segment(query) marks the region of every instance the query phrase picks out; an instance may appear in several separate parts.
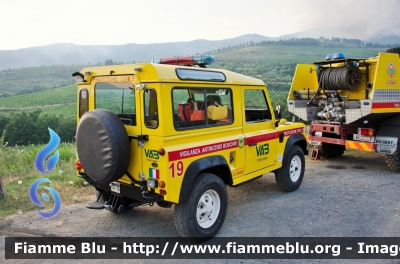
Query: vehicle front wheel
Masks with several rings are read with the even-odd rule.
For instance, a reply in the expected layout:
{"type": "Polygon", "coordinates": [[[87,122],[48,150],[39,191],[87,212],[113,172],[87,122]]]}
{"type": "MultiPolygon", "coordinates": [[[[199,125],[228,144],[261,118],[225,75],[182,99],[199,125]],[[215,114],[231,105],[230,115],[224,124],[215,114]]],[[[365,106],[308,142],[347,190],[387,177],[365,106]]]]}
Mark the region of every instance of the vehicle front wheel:
{"type": "Polygon", "coordinates": [[[293,145],[284,158],[282,167],[275,171],[275,176],[276,182],[280,188],[282,190],[286,192],[291,192],[297,190],[301,184],[304,175],[305,163],[304,153],[302,149],[297,145],[293,145]]]}
{"type": "Polygon", "coordinates": [[[226,215],[228,200],[227,191],[224,183],[220,177],[210,173],[201,173],[195,180],[191,190],[191,194],[188,200],[182,203],[175,205],[174,214],[175,225],[177,230],[180,235],[195,243],[203,242],[215,236],[222,226],[226,215]]]}

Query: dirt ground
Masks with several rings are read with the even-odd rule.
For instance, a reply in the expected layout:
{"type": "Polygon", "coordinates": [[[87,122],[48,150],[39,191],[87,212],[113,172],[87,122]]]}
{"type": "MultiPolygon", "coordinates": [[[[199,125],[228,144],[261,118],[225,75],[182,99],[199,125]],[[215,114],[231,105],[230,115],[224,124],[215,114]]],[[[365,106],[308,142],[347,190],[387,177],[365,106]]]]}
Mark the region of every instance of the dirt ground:
{"type": "MultiPolygon", "coordinates": [[[[224,237],[342,237],[375,237],[400,237],[400,211],[399,207],[400,175],[389,171],[386,166],[384,157],[377,154],[370,154],[346,153],[343,157],[334,159],[311,161],[308,156],[304,180],[299,189],[292,193],[281,192],[278,188],[272,173],[237,188],[228,187],[229,204],[226,220],[217,236],[224,237]]],[[[174,226],[173,208],[166,209],[155,206],[142,206],[123,214],[116,214],[103,210],[86,210],[84,203],[67,206],[63,206],[59,214],[50,219],[43,219],[34,212],[30,212],[19,215],[13,215],[0,222],[0,260],[4,261],[4,236],[53,236],[100,237],[174,237],[178,236],[174,226]]],[[[75,263],[80,261],[68,260],[42,260],[38,261],[18,260],[6,260],[6,263],[75,263]]],[[[209,263],[250,263],[277,262],[272,260],[216,260],[209,263]]],[[[202,263],[194,260],[189,261],[163,260],[162,263],[202,263]]],[[[109,260],[83,260],[87,263],[109,263],[109,260]]],[[[155,260],[135,260],[135,263],[160,263],[155,260]]],[[[284,262],[307,262],[320,263],[321,261],[301,260],[303,261],[288,260],[284,262]]],[[[345,260],[338,261],[328,260],[324,263],[341,262],[349,262],[345,260]]],[[[351,260],[351,262],[364,263],[367,261],[351,260]]],[[[368,262],[382,263],[382,259],[368,262]]],[[[118,263],[132,263],[123,260],[118,263]]],[[[87,192],[92,192],[91,186],[87,192]]]]}

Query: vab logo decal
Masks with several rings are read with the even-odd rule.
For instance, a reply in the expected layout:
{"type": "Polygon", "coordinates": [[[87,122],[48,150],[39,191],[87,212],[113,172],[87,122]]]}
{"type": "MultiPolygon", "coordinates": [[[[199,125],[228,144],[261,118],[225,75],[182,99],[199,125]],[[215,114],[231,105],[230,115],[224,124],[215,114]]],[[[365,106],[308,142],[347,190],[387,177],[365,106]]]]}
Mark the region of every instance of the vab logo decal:
{"type": "MultiPolygon", "coordinates": [[[[50,212],[43,212],[39,210],[35,209],[38,214],[44,218],[50,218],[57,214],[60,210],[61,206],[61,199],[57,191],[50,187],[44,186],[51,194],[53,198],[54,202],[54,207],[52,211],[50,212]]],[[[43,203],[40,201],[37,195],[37,190],[39,186],[42,182],[47,182],[51,183],[50,179],[45,178],[41,178],[41,179],[35,181],[31,186],[29,190],[29,195],[32,202],[36,205],[42,207],[44,207],[43,203]]],[[[50,200],[49,196],[45,193],[42,193],[42,196],[45,201],[49,202],[50,200]]]]}
{"type": "Polygon", "coordinates": [[[394,77],[396,73],[396,68],[394,63],[390,62],[387,66],[387,74],[388,74],[390,78],[394,78],[394,77]]]}
{"type": "MultiPolygon", "coordinates": [[[[37,153],[34,164],[35,164],[35,167],[40,173],[45,174],[52,171],[55,167],[58,162],[59,158],[59,150],[57,150],[55,154],[49,157],[46,162],[47,173],[44,167],[44,163],[47,156],[56,149],[60,142],[60,138],[52,129],[48,128],[50,134],[50,138],[49,143],[45,146],[37,153]]],[[[61,199],[57,191],[50,187],[43,186],[48,190],[52,196],[54,201],[54,209],[50,212],[43,212],[36,209],[36,212],[41,216],[45,218],[50,218],[57,214],[61,207],[61,199]]],[[[37,206],[44,207],[43,203],[38,198],[37,192],[39,185],[43,182],[47,182],[52,183],[48,178],[42,178],[37,180],[30,186],[29,191],[29,195],[32,202],[37,206]]],[[[49,196],[45,193],[42,193],[42,197],[45,201],[49,202],[50,200],[49,196]]]]}
{"type": "Polygon", "coordinates": [[[146,158],[154,159],[158,160],[159,158],[159,154],[157,150],[148,150],[144,149],[146,158]]]}
{"type": "Polygon", "coordinates": [[[264,144],[257,146],[256,145],[256,150],[257,156],[267,155],[269,152],[269,145],[268,143],[264,143],[264,144]]]}

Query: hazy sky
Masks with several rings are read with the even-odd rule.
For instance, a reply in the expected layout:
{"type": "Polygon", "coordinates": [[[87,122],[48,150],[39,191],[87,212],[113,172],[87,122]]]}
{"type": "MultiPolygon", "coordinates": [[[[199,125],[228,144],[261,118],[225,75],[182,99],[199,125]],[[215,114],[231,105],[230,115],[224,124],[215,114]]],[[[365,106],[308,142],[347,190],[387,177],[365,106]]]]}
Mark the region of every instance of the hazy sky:
{"type": "Polygon", "coordinates": [[[68,43],[90,45],[115,45],[131,43],[156,43],[194,40],[199,39],[218,40],[253,33],[273,37],[317,28],[328,27],[339,28],[347,37],[362,38],[400,22],[400,0],[247,0],[243,1],[231,0],[77,0],[0,0],[0,50],[8,50],[59,43],[68,43]]]}

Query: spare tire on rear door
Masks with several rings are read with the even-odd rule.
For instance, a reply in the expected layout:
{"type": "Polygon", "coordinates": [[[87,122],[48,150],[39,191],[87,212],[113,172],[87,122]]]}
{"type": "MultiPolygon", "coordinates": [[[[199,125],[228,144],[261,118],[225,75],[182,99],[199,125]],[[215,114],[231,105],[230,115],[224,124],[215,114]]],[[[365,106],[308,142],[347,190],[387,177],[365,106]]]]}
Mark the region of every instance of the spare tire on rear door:
{"type": "Polygon", "coordinates": [[[83,115],[77,127],[76,139],[78,156],[86,174],[95,182],[102,184],[109,183],[118,179],[125,174],[129,165],[130,157],[130,142],[125,127],[117,115],[110,111],[101,109],[98,109],[88,112],[83,115]]]}

